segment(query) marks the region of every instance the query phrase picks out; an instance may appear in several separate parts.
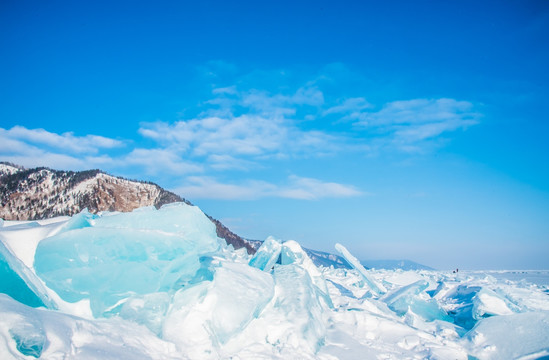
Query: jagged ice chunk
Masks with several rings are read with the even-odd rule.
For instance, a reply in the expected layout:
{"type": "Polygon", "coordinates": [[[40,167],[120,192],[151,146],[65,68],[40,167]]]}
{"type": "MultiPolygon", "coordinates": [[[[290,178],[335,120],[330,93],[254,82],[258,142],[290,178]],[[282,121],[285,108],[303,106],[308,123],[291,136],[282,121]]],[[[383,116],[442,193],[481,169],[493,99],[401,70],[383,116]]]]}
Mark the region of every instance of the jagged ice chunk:
{"type": "Polygon", "coordinates": [[[260,269],[264,271],[270,271],[278,259],[282,248],[282,245],[280,241],[271,236],[269,236],[261,245],[254,256],[249,260],[249,265],[260,269]]]}
{"type": "Polygon", "coordinates": [[[388,291],[384,287],[368,274],[367,270],[360,263],[342,244],[336,243],[335,248],[355,270],[357,270],[364,280],[367,285],[375,294],[380,295],[385,293],[388,291]]]}

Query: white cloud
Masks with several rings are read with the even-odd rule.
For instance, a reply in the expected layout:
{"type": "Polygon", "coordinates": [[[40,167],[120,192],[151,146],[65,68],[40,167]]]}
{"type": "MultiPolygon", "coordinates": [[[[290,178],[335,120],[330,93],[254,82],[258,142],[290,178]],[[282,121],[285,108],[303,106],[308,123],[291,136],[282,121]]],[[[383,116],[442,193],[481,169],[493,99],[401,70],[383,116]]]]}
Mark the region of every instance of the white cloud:
{"type": "Polygon", "coordinates": [[[237,94],[237,90],[235,85],[227,87],[219,88],[214,88],[212,91],[213,94],[224,94],[235,95],[237,94]]]}
{"type": "Polygon", "coordinates": [[[279,189],[279,193],[281,197],[285,197],[297,199],[304,199],[309,200],[330,197],[338,198],[343,197],[353,197],[362,195],[364,194],[353,186],[330,182],[324,182],[319,179],[300,177],[293,175],[289,177],[290,183],[287,187],[279,189]]]}
{"type": "Polygon", "coordinates": [[[266,119],[262,117],[244,115],[239,117],[224,119],[217,117],[211,117],[178,122],[171,124],[160,122],[143,124],[139,131],[143,136],[156,140],[160,143],[183,152],[190,150],[190,155],[197,156],[205,156],[213,154],[224,155],[260,155],[266,153],[275,152],[279,149],[284,138],[286,129],[279,121],[266,119]]]}
{"type": "Polygon", "coordinates": [[[164,173],[172,175],[194,173],[204,171],[203,166],[198,164],[182,160],[180,156],[168,149],[148,149],[138,148],[133,150],[118,162],[122,165],[120,166],[136,165],[143,169],[147,174],[152,174],[156,175],[164,173]]]}
{"type": "Polygon", "coordinates": [[[15,126],[8,130],[0,128],[0,136],[19,140],[31,144],[44,145],[64,151],[80,153],[97,153],[99,149],[108,149],[122,146],[124,144],[121,141],[105,137],[95,135],[77,136],[70,132],[63,133],[61,135],[47,131],[43,129],[30,129],[20,126],[15,126]]]}
{"type": "Polygon", "coordinates": [[[299,88],[296,92],[291,98],[290,103],[301,105],[320,106],[324,104],[324,96],[322,92],[318,88],[309,86],[307,87],[303,87],[299,88]]]}
{"type": "Polygon", "coordinates": [[[1,131],[4,129],[0,129],[0,154],[7,155],[12,154],[25,154],[29,153],[30,149],[31,148],[35,149],[35,147],[28,144],[19,140],[11,138],[1,131]]]}
{"type": "MultiPolygon", "coordinates": [[[[42,129],[28,129],[19,125],[8,130],[0,128],[0,158],[27,166],[49,166],[54,168],[79,169],[94,167],[129,171],[134,174],[145,173],[156,179],[185,175],[202,175],[186,177],[184,184],[176,191],[191,198],[252,199],[271,197],[312,200],[330,197],[350,197],[362,195],[361,191],[352,186],[305,177],[291,176],[281,183],[258,180],[242,180],[235,183],[218,181],[211,175],[224,171],[252,171],[261,168],[276,168],[274,161],[332,156],[377,155],[384,151],[423,152],[443,143],[445,135],[477,124],[480,117],[470,102],[446,98],[436,99],[417,99],[389,102],[377,109],[363,97],[341,97],[336,101],[330,101],[318,86],[319,82],[309,82],[303,86],[276,92],[254,89],[240,89],[237,85],[213,88],[211,99],[202,103],[197,115],[174,122],[159,121],[140,124],[139,133],[142,137],[155,143],[149,149],[135,145],[125,151],[111,152],[114,148],[133,143],[95,135],[77,136],[70,132],[58,134],[42,129]]],[[[230,72],[234,70],[219,62],[216,72],[230,72]]],[[[173,179],[164,180],[173,184],[173,179]]]]}
{"type": "Polygon", "coordinates": [[[444,121],[404,126],[396,126],[394,133],[396,138],[408,142],[416,142],[436,137],[445,132],[453,131],[476,124],[477,122],[472,120],[450,119],[444,121]]]}
{"type": "Polygon", "coordinates": [[[346,118],[355,119],[366,109],[373,108],[373,105],[366,100],[366,99],[362,97],[357,98],[349,98],[344,100],[342,104],[337,105],[330,107],[323,112],[323,115],[336,114],[346,114],[346,118]]]}
{"type": "Polygon", "coordinates": [[[402,101],[396,101],[385,104],[382,109],[376,112],[363,111],[355,116],[357,128],[370,131],[375,139],[374,143],[379,147],[386,148],[395,148],[402,151],[411,152],[421,152],[433,145],[433,141],[441,138],[444,134],[459,130],[464,130],[471,126],[477,124],[481,115],[473,109],[473,104],[466,101],[458,101],[454,99],[442,98],[440,99],[417,99],[402,101]]]}
{"type": "Polygon", "coordinates": [[[139,131],[140,135],[158,142],[159,148],[174,157],[183,157],[204,163],[206,167],[216,170],[248,170],[269,159],[285,159],[299,157],[318,157],[340,153],[362,152],[367,155],[374,155],[389,150],[397,150],[403,152],[424,152],[444,142],[439,140],[446,134],[476,124],[480,115],[473,111],[473,105],[469,102],[445,98],[437,99],[417,99],[389,102],[376,112],[374,106],[363,97],[340,99],[339,103],[327,106],[322,92],[310,83],[292,92],[274,94],[254,89],[241,91],[235,86],[213,89],[213,99],[204,102],[208,108],[196,117],[171,123],[161,121],[141,124],[139,131]],[[318,116],[340,116],[341,120],[351,121],[352,125],[345,131],[326,121],[318,120],[318,116]],[[305,104],[310,111],[300,111],[301,120],[296,118],[297,111],[305,104]],[[314,129],[317,124],[320,128],[314,129]]]}
{"type": "Polygon", "coordinates": [[[236,158],[232,156],[228,155],[223,155],[213,154],[207,157],[207,161],[213,169],[218,170],[239,170],[246,171],[251,169],[261,167],[261,165],[257,162],[236,158]]]}
{"type": "Polygon", "coordinates": [[[442,98],[438,99],[417,99],[402,101],[396,101],[385,104],[379,112],[364,113],[360,119],[359,124],[363,126],[378,126],[400,124],[405,125],[447,122],[447,121],[469,123],[478,119],[479,114],[472,111],[473,104],[466,101],[458,101],[454,99],[442,98]]]}
{"type": "Polygon", "coordinates": [[[249,180],[239,185],[221,183],[210,177],[187,177],[186,184],[175,189],[173,191],[179,194],[183,194],[186,198],[195,199],[210,199],[233,200],[251,200],[265,197],[269,194],[271,194],[277,189],[275,185],[262,181],[249,180]]]}
{"type": "Polygon", "coordinates": [[[212,117],[182,121],[171,124],[160,122],[143,124],[139,130],[140,134],[158,142],[166,148],[170,148],[195,157],[206,157],[210,159],[216,159],[211,155],[222,156],[231,156],[233,160],[248,161],[259,158],[304,155],[325,154],[335,149],[338,140],[336,136],[319,131],[306,131],[299,128],[290,120],[282,118],[269,118],[258,115],[242,115],[228,118],[212,117]]]}
{"type": "Polygon", "coordinates": [[[215,116],[226,116],[233,113],[235,108],[245,108],[247,114],[253,114],[271,118],[290,117],[295,115],[298,108],[303,107],[318,109],[324,104],[324,94],[316,87],[310,84],[307,84],[290,93],[272,93],[266,90],[252,89],[241,91],[234,86],[213,89],[212,93],[214,97],[204,102],[205,105],[214,106],[214,108],[209,108],[201,114],[202,117],[215,116]]]}
{"type": "Polygon", "coordinates": [[[87,156],[80,158],[75,157],[70,155],[50,152],[35,148],[29,148],[23,153],[14,153],[6,155],[7,154],[0,153],[0,158],[4,161],[8,161],[28,168],[39,167],[48,167],[53,169],[66,170],[84,170],[92,168],[100,168],[104,169],[105,165],[110,165],[115,161],[107,155],[97,156],[87,156]]]}
{"type": "MultiPolygon", "coordinates": [[[[252,89],[241,91],[234,86],[215,88],[212,92],[213,98],[203,103],[206,109],[196,117],[171,123],[160,121],[141,124],[139,133],[146,138],[156,141],[160,148],[181,156],[189,157],[199,161],[205,161],[214,170],[246,170],[264,160],[297,157],[323,156],[335,153],[340,145],[344,143],[344,138],[318,130],[303,130],[294,117],[298,108],[304,106],[318,109],[325,103],[323,93],[313,85],[307,84],[292,92],[271,94],[267,91],[252,89]]],[[[311,121],[315,116],[306,113],[307,120],[311,121]]]]}
{"type": "Polygon", "coordinates": [[[244,107],[249,109],[253,112],[274,118],[278,118],[288,116],[293,116],[296,112],[296,103],[292,102],[292,97],[281,95],[272,95],[265,91],[251,90],[251,91],[244,93],[239,104],[244,107]]]}
{"type": "Polygon", "coordinates": [[[440,136],[445,133],[465,128],[477,124],[480,117],[478,112],[473,111],[473,103],[446,98],[434,99],[416,99],[401,101],[395,101],[387,103],[378,111],[372,111],[373,106],[363,98],[349,98],[339,105],[333,106],[324,111],[323,115],[341,114],[341,120],[353,120],[356,128],[371,131],[370,133],[377,141],[384,140],[385,144],[406,144],[415,143],[440,136]]]}
{"type": "Polygon", "coordinates": [[[0,159],[18,164],[27,167],[38,167],[42,166],[60,169],[80,170],[112,164],[114,160],[110,156],[103,154],[98,154],[100,150],[121,146],[122,142],[101,136],[89,135],[78,137],[71,133],[57,134],[41,129],[30,129],[20,126],[16,126],[8,130],[0,128],[0,159]]]}
{"type": "Polygon", "coordinates": [[[354,197],[363,195],[365,194],[353,186],[331,182],[325,182],[317,179],[294,176],[289,176],[286,184],[278,185],[264,181],[252,180],[247,180],[239,184],[230,184],[218,182],[213,177],[189,177],[186,179],[187,183],[174,190],[176,192],[193,199],[201,198],[231,200],[252,200],[262,198],[273,197],[306,200],[315,200],[325,198],[331,198],[354,197]]]}
{"type": "Polygon", "coordinates": [[[84,163],[81,159],[78,159],[68,155],[43,152],[36,152],[35,155],[30,156],[21,154],[2,156],[2,159],[28,168],[39,167],[48,167],[56,169],[72,169],[77,170],[83,169],[84,163]]]}

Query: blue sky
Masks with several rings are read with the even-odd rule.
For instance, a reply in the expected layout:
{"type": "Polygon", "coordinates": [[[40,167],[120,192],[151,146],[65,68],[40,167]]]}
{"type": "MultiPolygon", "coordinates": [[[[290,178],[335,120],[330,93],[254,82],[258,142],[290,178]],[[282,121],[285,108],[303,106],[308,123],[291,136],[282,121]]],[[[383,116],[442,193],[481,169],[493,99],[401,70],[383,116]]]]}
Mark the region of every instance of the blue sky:
{"type": "Polygon", "coordinates": [[[75,170],[99,168],[115,175],[154,181],[188,199],[244,237],[294,239],[309,247],[332,252],[334,243],[341,242],[360,259],[408,258],[440,269],[520,269],[549,268],[549,124],[549,4],[545,1],[502,1],[274,2],[135,2],[3,1],[0,7],[0,159],[21,164],[75,170]]]}

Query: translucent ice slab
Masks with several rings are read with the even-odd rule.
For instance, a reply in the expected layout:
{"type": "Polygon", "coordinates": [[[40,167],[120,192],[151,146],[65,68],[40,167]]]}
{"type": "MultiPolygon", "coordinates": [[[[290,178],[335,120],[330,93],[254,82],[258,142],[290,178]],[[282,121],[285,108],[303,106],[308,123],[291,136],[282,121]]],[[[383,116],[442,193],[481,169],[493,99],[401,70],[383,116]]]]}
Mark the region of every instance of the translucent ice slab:
{"type": "Polygon", "coordinates": [[[38,277],[18,259],[11,252],[1,241],[0,243],[0,275],[1,283],[0,288],[1,292],[5,293],[17,300],[29,306],[45,306],[52,309],[57,309],[55,302],[48,296],[47,291],[38,277]]]}
{"type": "Polygon", "coordinates": [[[218,349],[232,337],[238,335],[262,310],[274,295],[274,282],[271,275],[258,269],[245,264],[231,263],[224,263],[221,267],[216,269],[213,281],[204,281],[193,286],[178,291],[175,295],[163,325],[163,338],[174,342],[190,358],[210,359],[219,358],[218,349]]]}
{"type": "Polygon", "coordinates": [[[128,213],[121,213],[111,216],[103,216],[98,219],[94,220],[94,227],[101,228],[129,229],[146,230],[155,230],[166,233],[182,235],[187,242],[195,246],[201,251],[205,252],[217,250],[222,244],[217,237],[215,226],[199,208],[195,206],[188,205],[184,203],[172,203],[162,206],[158,211],[153,207],[140,208],[128,213]]]}
{"type": "Polygon", "coordinates": [[[39,277],[65,301],[74,302],[88,298],[95,318],[119,301],[134,294],[142,294],[170,290],[177,281],[192,278],[200,266],[198,256],[182,236],[164,234],[160,232],[125,229],[85,228],[66,232],[44,240],[38,245],[35,260],[35,270],[39,277]]]}
{"type": "Polygon", "coordinates": [[[326,282],[324,278],[319,270],[300,245],[296,241],[290,240],[283,243],[281,254],[281,262],[283,265],[292,264],[298,265],[308,273],[313,283],[320,292],[320,296],[326,301],[327,305],[332,306],[332,302],[330,298],[326,282]]]}
{"type": "Polygon", "coordinates": [[[326,334],[326,326],[322,317],[323,309],[316,296],[314,296],[315,290],[310,278],[306,270],[294,264],[295,265],[288,265],[276,266],[274,271],[275,283],[277,287],[277,292],[275,305],[276,309],[285,314],[287,319],[291,320],[292,328],[285,331],[283,337],[279,342],[289,344],[293,342],[296,347],[305,346],[309,351],[315,353],[323,345],[326,334]]]}
{"type": "Polygon", "coordinates": [[[427,294],[422,294],[425,296],[421,296],[423,291],[429,286],[428,282],[424,280],[419,280],[419,281],[403,287],[389,294],[383,299],[387,304],[389,308],[401,316],[407,313],[409,309],[414,313],[427,321],[440,320],[451,322],[452,318],[442,309],[434,299],[430,299],[427,294]]]}
{"type": "Polygon", "coordinates": [[[159,209],[147,208],[129,213],[122,213],[91,219],[87,213],[81,213],[69,221],[70,229],[43,240],[37,246],[34,261],[34,269],[39,277],[64,300],[72,303],[85,299],[89,299],[92,312],[95,317],[102,316],[112,312],[122,300],[138,295],[174,290],[183,285],[191,282],[200,268],[200,256],[216,251],[221,246],[213,223],[196,207],[178,203],[159,209]]]}
{"type": "Polygon", "coordinates": [[[506,300],[493,291],[487,288],[483,288],[474,296],[473,301],[472,314],[473,318],[478,320],[487,317],[497,315],[506,315],[513,314],[513,312],[509,307],[506,302],[506,300]]]}
{"type": "Polygon", "coordinates": [[[388,291],[372,277],[369,275],[367,271],[353,255],[341,244],[337,243],[335,246],[336,249],[355,270],[357,270],[364,280],[367,285],[375,294],[380,295],[385,293],[388,291]]]}
{"type": "Polygon", "coordinates": [[[249,262],[249,265],[260,269],[264,271],[270,271],[278,259],[282,248],[281,242],[273,237],[269,236],[262,244],[255,254],[249,262]]]}
{"type": "Polygon", "coordinates": [[[93,220],[98,218],[98,216],[94,214],[89,213],[87,208],[77,214],[73,216],[61,227],[60,232],[68,231],[70,230],[93,226],[92,225],[93,220]]]}

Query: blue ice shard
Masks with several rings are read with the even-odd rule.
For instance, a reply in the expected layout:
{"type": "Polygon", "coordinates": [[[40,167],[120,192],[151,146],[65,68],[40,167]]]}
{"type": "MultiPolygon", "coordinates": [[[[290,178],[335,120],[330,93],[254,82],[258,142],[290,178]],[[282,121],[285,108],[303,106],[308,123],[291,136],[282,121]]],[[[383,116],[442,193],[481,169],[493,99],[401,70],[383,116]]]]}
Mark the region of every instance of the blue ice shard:
{"type": "Polygon", "coordinates": [[[387,303],[388,307],[400,316],[404,315],[410,310],[417,315],[427,321],[441,320],[449,322],[453,322],[452,318],[442,309],[434,299],[428,298],[427,294],[421,295],[430,284],[424,280],[419,280],[411,284],[403,287],[387,295],[383,300],[387,303]]]}
{"type": "Polygon", "coordinates": [[[175,290],[192,281],[201,267],[200,257],[217,251],[221,246],[213,223],[196,207],[181,203],[159,209],[147,208],[129,213],[111,214],[94,219],[90,226],[85,226],[88,218],[85,213],[80,214],[73,224],[85,227],[79,227],[42,240],[37,246],[34,261],[34,268],[38,276],[65,301],[72,303],[89,299],[92,312],[95,317],[109,315],[124,301],[129,298],[138,298],[147,294],[175,290]]]}
{"type": "Polygon", "coordinates": [[[170,290],[176,282],[193,277],[200,266],[198,255],[193,250],[183,237],[174,235],[170,236],[156,231],[144,231],[132,229],[108,229],[90,227],[69,231],[43,240],[38,245],[35,258],[35,270],[39,277],[65,301],[74,302],[89,298],[93,314],[97,317],[130,294],[144,294],[170,290]]]}
{"type": "Polygon", "coordinates": [[[369,275],[367,271],[361,264],[342,244],[336,243],[335,248],[355,270],[357,270],[362,277],[365,282],[368,286],[375,294],[380,295],[385,293],[388,291],[372,277],[369,275]]]}
{"type": "Polygon", "coordinates": [[[249,262],[249,265],[260,269],[264,271],[270,271],[278,259],[281,252],[282,246],[281,242],[270,235],[263,243],[249,262]]]}
{"type": "Polygon", "coordinates": [[[282,244],[281,261],[282,265],[294,264],[299,266],[305,270],[309,275],[313,283],[319,291],[321,296],[328,306],[332,307],[333,305],[331,300],[326,282],[319,269],[314,264],[302,247],[296,241],[290,240],[282,244]]]}
{"type": "Polygon", "coordinates": [[[164,320],[162,330],[163,338],[173,342],[182,349],[188,349],[189,358],[204,359],[223,358],[215,353],[221,345],[225,344],[233,337],[241,333],[248,325],[252,321],[257,318],[274,296],[274,283],[272,275],[245,264],[225,262],[215,270],[213,281],[205,281],[180,290],[175,295],[164,320]]]}
{"type": "Polygon", "coordinates": [[[473,305],[472,310],[472,315],[475,320],[480,320],[480,319],[496,315],[509,315],[515,313],[510,307],[507,300],[495,292],[487,288],[483,288],[473,297],[472,301],[473,305]]]}
{"type": "Polygon", "coordinates": [[[5,293],[11,296],[15,299],[29,306],[44,306],[51,309],[58,309],[57,304],[49,296],[41,280],[23,262],[13,255],[11,251],[0,241],[0,278],[2,278],[1,292],[5,293]]]}
{"type": "Polygon", "coordinates": [[[59,232],[63,232],[92,226],[92,221],[100,216],[90,213],[87,208],[86,208],[79,213],[73,216],[60,228],[59,232]]]}
{"type": "Polygon", "coordinates": [[[44,304],[37,293],[31,289],[29,285],[25,281],[12,267],[8,261],[6,255],[10,258],[10,254],[7,254],[7,250],[4,245],[0,242],[0,280],[0,293],[4,293],[9,295],[16,300],[29,306],[35,307],[44,306],[44,304]]]}

